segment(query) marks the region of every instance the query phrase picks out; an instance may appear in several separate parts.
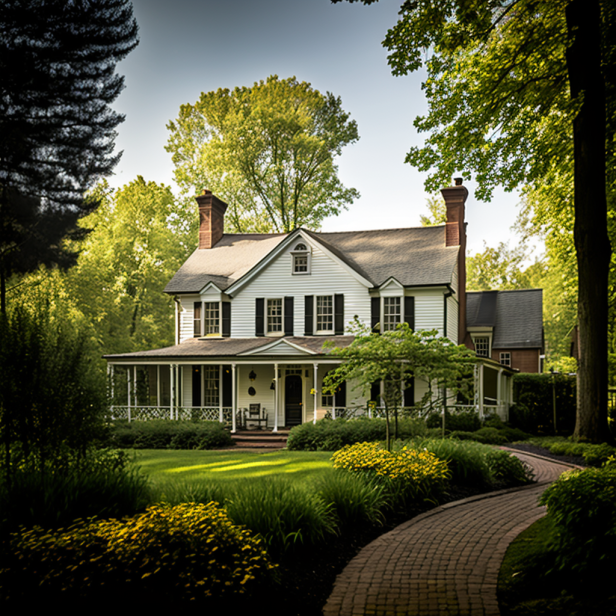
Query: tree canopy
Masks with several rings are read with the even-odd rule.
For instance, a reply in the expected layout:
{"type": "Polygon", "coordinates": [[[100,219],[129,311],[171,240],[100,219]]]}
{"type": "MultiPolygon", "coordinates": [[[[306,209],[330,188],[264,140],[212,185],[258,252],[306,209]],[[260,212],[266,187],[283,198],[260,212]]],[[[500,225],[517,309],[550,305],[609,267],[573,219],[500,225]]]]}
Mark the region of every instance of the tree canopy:
{"type": "Polygon", "coordinates": [[[110,174],[120,155],[113,153],[115,129],[124,118],[109,107],[123,89],[123,78],[115,73],[116,64],[137,46],[137,27],[130,0],[99,0],[93,3],[74,0],[4,0],[0,6],[0,195],[0,285],[1,307],[5,310],[6,279],[13,273],[32,271],[40,264],[66,266],[75,262],[76,254],[61,243],[63,238],[77,239],[85,234],[76,222],[98,205],[85,194],[101,177],[110,174]]]}
{"type": "MultiPolygon", "coordinates": [[[[478,180],[478,198],[490,198],[494,187],[537,189],[543,182],[553,186],[557,177],[571,182],[574,236],[578,275],[578,319],[581,353],[578,374],[578,412],[575,436],[595,441],[611,439],[607,424],[607,364],[609,239],[607,233],[607,190],[614,193],[615,65],[616,6],[608,0],[497,0],[418,0],[402,4],[399,21],[387,34],[385,41],[393,74],[404,75],[425,65],[428,76],[423,86],[429,103],[429,114],[415,119],[417,129],[430,133],[423,146],[411,148],[405,160],[422,170],[431,171],[425,187],[433,191],[455,173],[478,180]]],[[[558,211],[560,190],[551,195],[558,211]]]]}
{"type": "Polygon", "coordinates": [[[194,105],[182,105],[178,119],[167,124],[170,134],[166,149],[171,153],[175,168],[175,179],[188,200],[206,187],[228,204],[225,223],[231,232],[288,232],[300,226],[317,229],[325,217],[337,214],[360,195],[355,189],[344,187],[338,177],[335,157],[339,156],[343,147],[359,140],[357,125],[342,108],[341,99],[328,92],[324,95],[294,77],[282,80],[275,75],[248,87],[239,87],[203,93],[194,105]]]}

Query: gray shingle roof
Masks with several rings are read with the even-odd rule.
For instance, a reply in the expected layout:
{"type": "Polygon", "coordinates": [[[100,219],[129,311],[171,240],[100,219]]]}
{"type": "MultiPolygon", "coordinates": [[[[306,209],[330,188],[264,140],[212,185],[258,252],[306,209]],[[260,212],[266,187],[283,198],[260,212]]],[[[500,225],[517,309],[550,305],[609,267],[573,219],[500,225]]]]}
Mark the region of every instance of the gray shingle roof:
{"type": "Polygon", "coordinates": [[[541,348],[543,343],[542,294],[542,289],[474,292],[467,293],[467,327],[494,327],[493,348],[541,348]]]}
{"type": "MultiPolygon", "coordinates": [[[[404,286],[441,285],[451,283],[459,249],[459,246],[445,247],[445,226],[376,230],[355,232],[319,233],[303,230],[374,285],[379,286],[393,276],[404,286]]],[[[175,275],[165,288],[166,293],[197,293],[209,282],[215,282],[223,291],[244,276],[286,238],[286,234],[225,234],[215,247],[207,250],[196,250],[175,275]]]]}
{"type": "MultiPolygon", "coordinates": [[[[162,360],[233,356],[268,345],[277,340],[284,339],[308,350],[319,354],[323,353],[323,345],[326,340],[332,340],[338,347],[344,347],[350,344],[355,336],[310,336],[308,337],[295,337],[273,338],[269,337],[249,338],[225,338],[201,340],[196,338],[187,340],[180,344],[160,349],[103,356],[108,360],[121,360],[140,359],[145,361],[161,359],[162,360]]],[[[267,350],[262,354],[267,357],[267,350]]],[[[256,355],[250,355],[253,359],[256,355]]]]}

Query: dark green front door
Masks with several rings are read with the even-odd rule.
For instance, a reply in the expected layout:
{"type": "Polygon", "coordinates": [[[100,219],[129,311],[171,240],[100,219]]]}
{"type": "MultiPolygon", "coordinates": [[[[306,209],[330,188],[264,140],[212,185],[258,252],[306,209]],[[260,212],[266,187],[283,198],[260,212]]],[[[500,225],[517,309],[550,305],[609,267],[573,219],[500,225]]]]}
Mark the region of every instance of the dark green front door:
{"type": "Polygon", "coordinates": [[[285,426],[294,426],[302,423],[302,378],[298,375],[288,375],[285,379],[285,426]]]}

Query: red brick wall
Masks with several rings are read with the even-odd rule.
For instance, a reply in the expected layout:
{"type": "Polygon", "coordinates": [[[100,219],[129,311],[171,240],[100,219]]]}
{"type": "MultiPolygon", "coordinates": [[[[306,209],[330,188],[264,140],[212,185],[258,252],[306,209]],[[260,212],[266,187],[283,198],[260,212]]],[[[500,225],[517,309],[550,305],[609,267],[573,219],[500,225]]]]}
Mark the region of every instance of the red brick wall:
{"type": "Polygon", "coordinates": [[[199,216],[200,220],[199,235],[199,249],[209,249],[216,245],[223,235],[224,231],[224,214],[228,205],[212,194],[211,191],[204,190],[202,195],[196,197],[199,207],[199,216]]]}
{"type": "Polygon", "coordinates": [[[496,350],[492,349],[492,359],[500,363],[500,352],[511,352],[511,367],[518,369],[522,372],[527,373],[539,373],[539,361],[540,349],[500,349],[496,350]]]}

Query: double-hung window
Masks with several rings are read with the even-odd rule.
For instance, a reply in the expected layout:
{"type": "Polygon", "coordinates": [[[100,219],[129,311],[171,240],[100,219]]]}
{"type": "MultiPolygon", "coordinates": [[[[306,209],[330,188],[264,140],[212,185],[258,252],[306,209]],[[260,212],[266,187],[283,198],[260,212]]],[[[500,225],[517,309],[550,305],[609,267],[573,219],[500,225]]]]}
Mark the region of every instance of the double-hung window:
{"type": "Polygon", "coordinates": [[[330,295],[326,296],[316,296],[316,329],[317,333],[324,332],[331,332],[334,328],[334,313],[333,296],[330,295]]]}
{"type": "Polygon", "coordinates": [[[506,366],[511,367],[511,352],[501,352],[500,355],[500,364],[506,366]]]}
{"type": "Polygon", "coordinates": [[[283,299],[267,299],[267,333],[272,334],[283,333],[283,299]]]}
{"type": "Polygon", "coordinates": [[[310,252],[305,244],[299,242],[291,253],[293,266],[292,271],[293,274],[310,274],[310,252]]]}
{"type": "Polygon", "coordinates": [[[401,297],[383,297],[383,325],[382,330],[385,331],[396,330],[397,325],[401,323],[401,297]]]}
{"type": "Polygon", "coordinates": [[[204,302],[204,336],[220,335],[220,302],[204,302]]]}
{"type": "Polygon", "coordinates": [[[474,340],[476,355],[482,357],[490,357],[490,340],[488,336],[479,336],[474,338],[474,340]]]}

